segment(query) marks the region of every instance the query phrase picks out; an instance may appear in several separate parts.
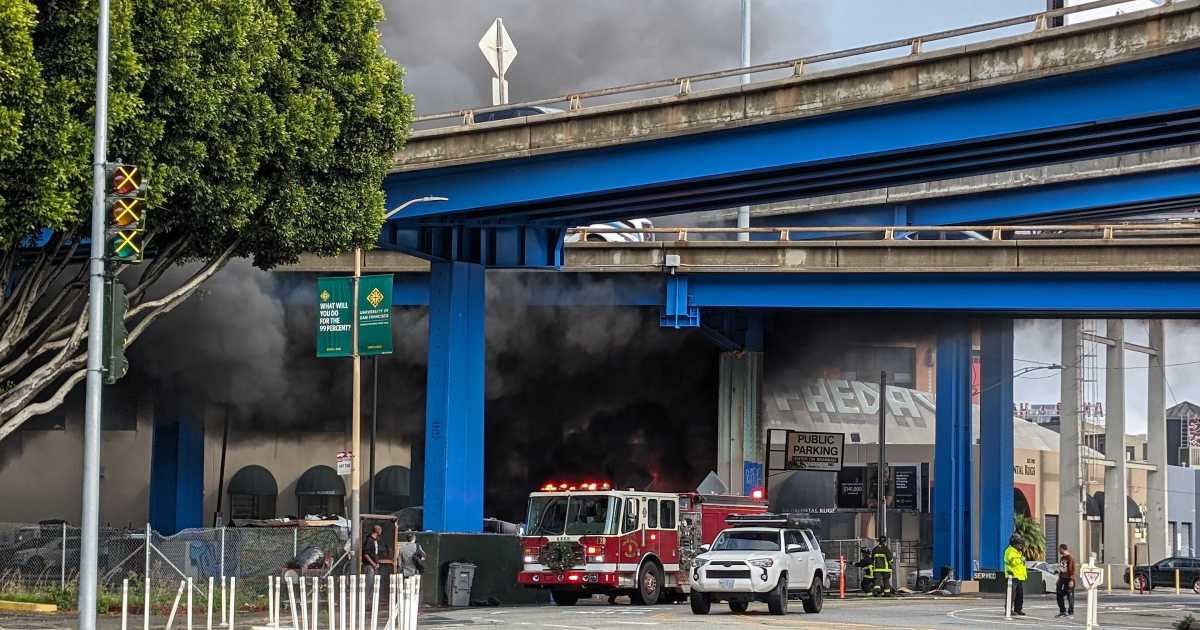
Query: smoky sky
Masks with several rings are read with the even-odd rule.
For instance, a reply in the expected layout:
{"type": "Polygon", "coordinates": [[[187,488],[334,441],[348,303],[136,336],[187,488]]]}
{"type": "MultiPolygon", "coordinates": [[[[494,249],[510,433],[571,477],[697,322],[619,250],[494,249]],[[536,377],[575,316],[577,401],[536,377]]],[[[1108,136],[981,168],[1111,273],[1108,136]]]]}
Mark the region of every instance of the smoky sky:
{"type": "MultiPolygon", "coordinates": [[[[417,112],[430,113],[491,104],[490,69],[476,44],[495,18],[502,17],[518,52],[508,73],[511,103],[587,89],[665,78],[738,66],[740,51],[740,3],[736,0],[658,0],[587,2],[582,0],[541,1],[521,0],[383,0],[387,18],[380,26],[386,52],[406,68],[408,89],[415,94],[417,112]]],[[[827,48],[824,2],[792,0],[754,2],[752,59],[757,62],[801,55],[827,48]]]]}

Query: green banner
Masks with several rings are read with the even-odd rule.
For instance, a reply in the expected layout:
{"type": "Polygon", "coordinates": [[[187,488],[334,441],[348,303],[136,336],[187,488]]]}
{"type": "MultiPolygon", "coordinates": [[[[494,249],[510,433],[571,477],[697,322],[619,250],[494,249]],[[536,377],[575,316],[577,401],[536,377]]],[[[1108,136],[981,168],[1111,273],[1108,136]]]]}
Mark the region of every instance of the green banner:
{"type": "Polygon", "coordinates": [[[359,328],[358,333],[358,350],[360,356],[390,354],[393,350],[392,327],[392,300],[393,278],[391,274],[361,276],[359,286],[358,317],[359,328]]]}
{"type": "Polygon", "coordinates": [[[351,304],[353,300],[353,277],[320,277],[317,282],[318,312],[317,343],[317,357],[341,357],[352,356],[353,335],[352,326],[351,304]]]}

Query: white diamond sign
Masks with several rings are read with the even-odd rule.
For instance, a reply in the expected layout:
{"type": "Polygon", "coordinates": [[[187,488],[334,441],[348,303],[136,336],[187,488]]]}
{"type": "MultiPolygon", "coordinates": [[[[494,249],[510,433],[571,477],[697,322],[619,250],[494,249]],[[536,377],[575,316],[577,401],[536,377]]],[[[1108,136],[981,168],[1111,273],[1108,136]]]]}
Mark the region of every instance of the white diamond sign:
{"type": "Polygon", "coordinates": [[[1102,567],[1090,566],[1084,566],[1080,568],[1080,575],[1085,589],[1090,590],[1094,589],[1103,581],[1104,575],[1104,570],[1102,567]]]}
{"type": "Polygon", "coordinates": [[[487,30],[479,43],[479,48],[496,74],[501,75],[506,74],[509,67],[517,55],[517,51],[501,19],[497,18],[487,30]]]}

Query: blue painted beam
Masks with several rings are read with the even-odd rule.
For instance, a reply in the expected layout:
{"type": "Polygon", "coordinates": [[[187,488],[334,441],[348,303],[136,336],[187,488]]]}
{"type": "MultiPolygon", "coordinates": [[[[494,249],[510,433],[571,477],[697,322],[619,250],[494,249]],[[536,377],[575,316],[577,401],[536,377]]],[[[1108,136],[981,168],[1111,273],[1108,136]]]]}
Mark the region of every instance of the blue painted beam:
{"type": "MultiPolygon", "coordinates": [[[[904,205],[874,204],[756,218],[755,225],[769,227],[816,226],[929,225],[1015,223],[1030,221],[1046,222],[1058,220],[1099,219],[1138,215],[1161,210],[1200,205],[1200,170],[1192,166],[1150,172],[1045,185],[1016,187],[973,194],[906,201],[904,205]]],[[[794,241],[826,235],[797,233],[790,236],[794,241]]],[[[754,235],[761,240],[774,239],[774,235],[754,235]]]]}
{"type": "Polygon", "coordinates": [[[896,310],[964,312],[991,312],[1029,315],[1140,314],[1200,314],[1200,273],[918,273],[764,274],[691,274],[688,288],[692,307],[896,310]]]}
{"type": "Polygon", "coordinates": [[[1096,157],[1192,142],[1200,131],[1200,51],[1186,51],[1071,74],[813,117],[714,131],[598,149],[390,174],[384,185],[390,203],[398,203],[419,193],[448,196],[449,202],[412,207],[401,220],[415,227],[422,221],[449,222],[539,221],[564,226],[585,217],[649,216],[772,201],[1096,157]]]}
{"type": "Polygon", "coordinates": [[[1013,461],[1014,456],[1013,413],[1013,321],[1009,319],[987,319],[982,322],[980,397],[980,535],[979,556],[981,567],[998,570],[1003,568],[1003,553],[1013,529],[1013,492],[1014,484],[1013,461]]]}
{"type": "Polygon", "coordinates": [[[424,527],[428,530],[446,532],[480,532],[483,524],[484,454],[485,294],[484,267],[471,264],[434,262],[430,274],[430,293],[424,476],[424,527]]]}
{"type": "Polygon", "coordinates": [[[935,575],[945,566],[951,567],[957,579],[973,579],[972,522],[972,486],[971,357],[971,334],[965,321],[957,321],[946,325],[938,334],[936,376],[936,415],[932,505],[934,550],[933,559],[935,575]]]}

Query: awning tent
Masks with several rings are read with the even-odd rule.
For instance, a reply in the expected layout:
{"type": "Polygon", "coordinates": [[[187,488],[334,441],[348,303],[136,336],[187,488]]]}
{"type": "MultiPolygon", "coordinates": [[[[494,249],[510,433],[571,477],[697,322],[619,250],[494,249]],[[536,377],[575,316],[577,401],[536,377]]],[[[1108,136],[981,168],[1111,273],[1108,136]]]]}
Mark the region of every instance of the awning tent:
{"type": "Polygon", "coordinates": [[[272,474],[264,467],[257,465],[247,465],[238,470],[233,476],[228,485],[228,493],[232,495],[274,496],[278,495],[278,486],[272,474]]]}
{"type": "Polygon", "coordinates": [[[295,491],[296,495],[319,495],[346,496],[345,484],[333,468],[323,465],[318,465],[310,468],[298,479],[295,491]]]}

